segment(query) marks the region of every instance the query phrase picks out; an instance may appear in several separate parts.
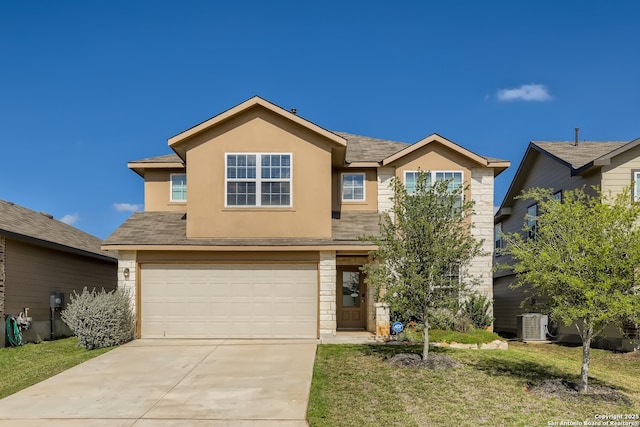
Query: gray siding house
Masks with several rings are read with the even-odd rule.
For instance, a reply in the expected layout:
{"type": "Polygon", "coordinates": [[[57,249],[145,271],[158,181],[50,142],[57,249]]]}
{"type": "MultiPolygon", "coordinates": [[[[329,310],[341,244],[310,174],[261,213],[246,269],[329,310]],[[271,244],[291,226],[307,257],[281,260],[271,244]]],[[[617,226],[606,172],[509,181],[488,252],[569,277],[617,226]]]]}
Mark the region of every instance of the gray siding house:
{"type": "MultiPolygon", "coordinates": [[[[102,241],[98,238],[57,220],[46,214],[30,210],[10,202],[0,200],[0,346],[4,346],[6,339],[5,320],[8,315],[18,316],[21,312],[33,320],[28,330],[23,331],[23,341],[38,341],[50,339],[50,322],[51,312],[49,302],[50,294],[55,292],[64,294],[65,303],[74,291],[80,292],[84,287],[111,290],[117,287],[117,259],[114,254],[100,249],[102,241]]],[[[58,309],[55,313],[55,337],[67,336],[71,333],[61,320],[58,309]]]]}
{"type": "MultiPolygon", "coordinates": [[[[529,144],[509,189],[495,217],[495,246],[498,250],[503,245],[499,234],[520,232],[523,228],[527,212],[534,214],[535,208],[531,200],[515,199],[524,190],[535,187],[550,188],[557,192],[585,187],[598,186],[605,193],[614,195],[640,178],[640,138],[630,142],[620,141],[614,142],[572,141],[552,142],[534,141],[529,144]]],[[[509,268],[494,271],[494,330],[499,333],[516,334],[518,315],[533,311],[531,307],[521,307],[521,303],[527,296],[525,287],[514,289],[510,287],[515,282],[515,277],[509,268]]],[[[628,342],[616,327],[608,327],[600,339],[599,345],[621,350],[626,348],[628,342]]],[[[558,339],[564,341],[580,341],[574,326],[564,327],[560,326],[558,339]]],[[[508,266],[513,262],[496,250],[494,263],[508,266]]],[[[634,197],[640,197],[640,189],[637,185],[634,189],[634,197]]]]}

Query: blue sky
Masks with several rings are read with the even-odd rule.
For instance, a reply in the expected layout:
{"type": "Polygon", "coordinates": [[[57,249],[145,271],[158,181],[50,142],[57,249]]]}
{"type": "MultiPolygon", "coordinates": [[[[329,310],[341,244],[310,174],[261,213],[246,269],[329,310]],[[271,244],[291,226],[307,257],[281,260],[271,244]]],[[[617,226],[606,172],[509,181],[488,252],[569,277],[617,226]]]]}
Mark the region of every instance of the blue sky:
{"type": "Polygon", "coordinates": [[[479,154],[511,160],[513,166],[496,179],[495,205],[499,205],[530,140],[573,140],[575,126],[584,140],[630,140],[640,137],[640,34],[637,30],[640,2],[625,0],[612,2],[570,1],[331,1],[314,2],[292,1],[7,1],[0,2],[0,198],[52,215],[101,238],[109,236],[143,201],[143,180],[126,167],[127,161],[170,153],[166,139],[257,94],[287,109],[297,107],[298,114],[327,129],[413,143],[436,132],[479,154]]]}

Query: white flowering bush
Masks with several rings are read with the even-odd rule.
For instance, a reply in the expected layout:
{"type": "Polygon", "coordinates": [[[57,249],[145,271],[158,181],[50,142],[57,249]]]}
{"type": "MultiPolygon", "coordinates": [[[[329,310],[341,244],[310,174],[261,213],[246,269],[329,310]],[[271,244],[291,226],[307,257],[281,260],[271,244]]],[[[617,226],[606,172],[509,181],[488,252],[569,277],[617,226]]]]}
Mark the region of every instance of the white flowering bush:
{"type": "Polygon", "coordinates": [[[108,292],[103,289],[99,292],[94,289],[90,291],[85,287],[81,294],[74,291],[67,306],[61,313],[61,317],[78,338],[78,345],[89,350],[113,346],[127,342],[133,339],[134,327],[134,315],[130,303],[130,298],[127,290],[119,289],[108,292]]]}

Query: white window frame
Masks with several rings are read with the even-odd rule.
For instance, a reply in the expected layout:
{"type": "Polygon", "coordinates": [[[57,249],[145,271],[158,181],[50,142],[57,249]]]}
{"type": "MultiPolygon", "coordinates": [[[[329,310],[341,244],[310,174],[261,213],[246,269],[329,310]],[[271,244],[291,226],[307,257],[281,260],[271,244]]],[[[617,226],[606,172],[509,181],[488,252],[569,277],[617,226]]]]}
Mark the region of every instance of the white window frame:
{"type": "Polygon", "coordinates": [[[640,171],[635,171],[634,169],[633,174],[633,190],[634,188],[633,196],[633,200],[636,202],[640,202],[640,191],[639,193],[640,187],[640,171]]]}
{"type": "Polygon", "coordinates": [[[293,207],[293,154],[289,152],[225,152],[224,157],[224,162],[225,166],[224,171],[224,208],[259,208],[263,209],[272,208],[277,209],[293,207]],[[256,182],[256,204],[252,205],[228,205],[227,188],[228,182],[256,182]],[[228,178],[228,156],[237,155],[241,156],[256,155],[256,178],[228,178]],[[289,178],[273,178],[263,179],[261,175],[262,169],[262,155],[268,156],[272,155],[289,156],[290,163],[289,168],[289,178]],[[289,182],[289,205],[262,205],[262,182],[289,182]]]}
{"type": "MultiPolygon", "coordinates": [[[[459,173],[461,177],[460,188],[464,188],[464,172],[460,170],[434,170],[432,171],[424,171],[424,173],[428,173],[431,185],[432,184],[438,181],[435,178],[437,173],[459,173]]],[[[418,174],[421,170],[408,170],[404,171],[403,178],[403,183],[406,189],[407,177],[408,174],[418,174]]],[[[464,202],[464,191],[461,194],[461,207],[464,202]]],[[[410,191],[409,194],[413,194],[410,191]]]]}
{"type": "Polygon", "coordinates": [[[187,177],[186,173],[171,173],[170,176],[170,189],[169,187],[170,195],[170,202],[181,203],[183,203],[187,201],[187,185],[186,181],[187,177]],[[173,188],[174,190],[174,186],[173,177],[175,176],[184,176],[185,185],[184,194],[184,199],[174,199],[173,195],[174,193],[173,188]]]}
{"type": "Polygon", "coordinates": [[[366,201],[366,174],[363,172],[346,172],[341,174],[341,198],[342,202],[362,202],[366,201]],[[344,181],[347,175],[362,176],[362,199],[345,199],[344,192],[344,181]]]}

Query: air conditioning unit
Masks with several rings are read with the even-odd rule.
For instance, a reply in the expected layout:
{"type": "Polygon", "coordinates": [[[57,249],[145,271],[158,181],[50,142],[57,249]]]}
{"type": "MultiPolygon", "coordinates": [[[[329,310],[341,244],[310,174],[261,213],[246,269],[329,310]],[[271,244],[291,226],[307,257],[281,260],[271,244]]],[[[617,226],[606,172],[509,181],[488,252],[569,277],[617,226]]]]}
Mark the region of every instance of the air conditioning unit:
{"type": "Polygon", "coordinates": [[[517,316],[517,338],[525,341],[546,340],[546,337],[548,325],[548,316],[538,313],[524,313],[524,314],[517,316]]]}

